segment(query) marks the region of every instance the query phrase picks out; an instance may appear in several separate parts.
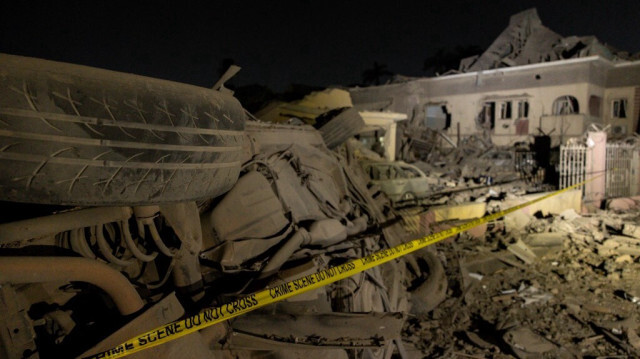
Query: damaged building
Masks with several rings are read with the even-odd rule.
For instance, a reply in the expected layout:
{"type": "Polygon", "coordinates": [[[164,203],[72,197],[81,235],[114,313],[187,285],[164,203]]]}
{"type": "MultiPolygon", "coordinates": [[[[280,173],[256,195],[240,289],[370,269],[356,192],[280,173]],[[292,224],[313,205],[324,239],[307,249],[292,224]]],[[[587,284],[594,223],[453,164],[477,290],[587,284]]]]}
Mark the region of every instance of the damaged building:
{"type": "Polygon", "coordinates": [[[408,118],[406,131],[416,137],[427,129],[438,131],[453,139],[479,135],[490,139],[496,145],[504,146],[530,140],[532,135],[550,135],[555,146],[572,137],[579,137],[593,124],[609,126],[611,135],[622,137],[637,133],[640,113],[640,61],[622,52],[617,52],[599,42],[593,37],[562,37],[544,26],[534,8],[512,16],[509,25],[483,54],[460,61],[460,68],[437,77],[425,78],[397,77],[393,84],[349,89],[356,107],[361,109],[384,110],[406,114],[408,118]]]}
{"type": "Polygon", "coordinates": [[[0,359],[75,358],[233,359],[272,358],[417,359],[640,358],[640,139],[637,135],[640,112],[640,59],[601,43],[594,37],[563,37],[543,26],[534,9],[513,15],[507,28],[483,54],[462,60],[458,69],[432,78],[397,77],[392,84],[360,88],[328,88],[289,102],[277,101],[251,114],[224,84],[240,69],[232,65],[212,89],[90,67],[0,53],[0,241],[0,359]],[[551,182],[545,175],[553,169],[560,175],[551,182]],[[534,162],[544,169],[534,173],[527,166],[534,162]],[[553,164],[549,148],[560,146],[553,164]],[[516,148],[524,161],[513,161],[516,148]]]}

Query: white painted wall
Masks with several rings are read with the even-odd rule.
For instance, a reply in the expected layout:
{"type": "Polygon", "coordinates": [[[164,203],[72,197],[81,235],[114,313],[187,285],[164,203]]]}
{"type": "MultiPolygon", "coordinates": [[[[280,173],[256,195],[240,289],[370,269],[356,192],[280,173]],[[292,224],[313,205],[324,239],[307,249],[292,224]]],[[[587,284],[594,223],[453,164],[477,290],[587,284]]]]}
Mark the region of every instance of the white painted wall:
{"type": "Polygon", "coordinates": [[[367,126],[375,126],[383,128],[385,130],[384,141],[384,157],[390,161],[395,161],[397,149],[396,138],[397,140],[397,122],[402,121],[407,119],[406,114],[399,113],[385,112],[361,111],[359,113],[367,126]]]}
{"type": "Polygon", "coordinates": [[[480,112],[485,101],[489,97],[496,102],[496,127],[492,135],[493,142],[498,145],[508,145],[520,141],[528,141],[532,136],[516,136],[515,119],[517,113],[516,100],[521,95],[529,101],[529,135],[538,134],[537,128],[540,127],[540,117],[546,115],[551,115],[554,101],[559,97],[566,95],[574,96],[578,100],[580,113],[588,114],[588,101],[590,95],[599,93],[603,90],[587,83],[586,83],[502,91],[483,92],[479,91],[472,94],[430,97],[428,102],[446,102],[451,115],[451,126],[446,132],[452,138],[457,135],[457,123],[460,123],[460,135],[464,137],[478,133],[475,120],[480,112]],[[492,99],[496,97],[513,97],[512,120],[499,120],[499,99],[492,99]],[[501,128],[500,123],[509,124],[509,128],[501,128]]]}
{"type": "Polygon", "coordinates": [[[637,126],[637,119],[632,118],[635,111],[634,97],[635,93],[635,87],[629,86],[631,87],[625,87],[609,88],[604,91],[603,110],[604,124],[613,126],[620,126],[623,130],[625,134],[632,134],[637,126]],[[621,98],[627,98],[627,118],[613,118],[613,100],[621,98]]]}

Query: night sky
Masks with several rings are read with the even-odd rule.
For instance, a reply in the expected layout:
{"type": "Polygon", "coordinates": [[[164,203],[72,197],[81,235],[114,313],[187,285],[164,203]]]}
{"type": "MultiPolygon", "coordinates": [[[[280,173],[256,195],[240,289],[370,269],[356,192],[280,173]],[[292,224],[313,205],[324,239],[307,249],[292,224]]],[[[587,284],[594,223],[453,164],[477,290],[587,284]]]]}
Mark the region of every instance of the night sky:
{"type": "Polygon", "coordinates": [[[640,1],[556,1],[540,2],[519,0],[501,1],[320,1],[245,1],[237,0],[199,2],[182,0],[160,5],[145,1],[58,1],[42,2],[2,1],[0,7],[0,52],[81,64],[211,87],[217,79],[223,59],[230,58],[244,69],[233,79],[236,85],[261,84],[280,92],[292,83],[321,86],[354,84],[362,81],[362,72],[377,62],[386,65],[391,72],[412,76],[424,76],[423,61],[440,48],[474,45],[486,49],[508,24],[510,15],[535,6],[544,25],[562,35],[594,35],[604,42],[632,53],[640,51],[640,1]]]}

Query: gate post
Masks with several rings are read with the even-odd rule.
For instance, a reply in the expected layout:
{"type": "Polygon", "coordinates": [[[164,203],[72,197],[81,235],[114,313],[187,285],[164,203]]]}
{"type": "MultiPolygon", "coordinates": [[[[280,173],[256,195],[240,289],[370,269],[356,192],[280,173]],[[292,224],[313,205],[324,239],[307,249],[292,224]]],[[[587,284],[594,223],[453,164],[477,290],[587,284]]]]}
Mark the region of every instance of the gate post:
{"type": "Polygon", "coordinates": [[[640,195],[640,146],[637,146],[632,149],[631,167],[630,194],[632,196],[636,196],[640,195]]]}
{"type": "Polygon", "coordinates": [[[606,143],[607,137],[606,132],[601,131],[597,132],[593,132],[589,131],[587,137],[586,176],[586,180],[595,176],[601,176],[596,179],[587,183],[585,187],[585,194],[584,203],[591,207],[600,208],[602,202],[605,198],[605,178],[604,174],[606,170],[606,143]]]}

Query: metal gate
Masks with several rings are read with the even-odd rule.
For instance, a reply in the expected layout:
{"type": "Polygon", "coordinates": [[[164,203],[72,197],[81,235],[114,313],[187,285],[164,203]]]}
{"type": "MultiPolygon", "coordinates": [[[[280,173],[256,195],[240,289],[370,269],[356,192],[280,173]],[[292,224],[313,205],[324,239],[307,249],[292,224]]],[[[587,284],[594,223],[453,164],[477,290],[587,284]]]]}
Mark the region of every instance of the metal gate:
{"type": "Polygon", "coordinates": [[[632,183],[631,168],[634,149],[634,146],[627,144],[622,144],[612,143],[606,145],[606,166],[605,195],[608,197],[626,197],[632,195],[632,183]]]}
{"type": "Polygon", "coordinates": [[[541,185],[544,180],[545,172],[544,168],[537,163],[535,159],[535,151],[515,151],[515,167],[520,179],[524,180],[527,184],[532,185],[541,185]]]}
{"type": "MultiPolygon", "coordinates": [[[[587,146],[582,144],[568,144],[560,147],[560,161],[559,166],[560,188],[565,188],[584,181],[586,174],[586,168],[587,146]]],[[[583,188],[583,195],[584,193],[584,186],[583,188]]]]}
{"type": "MultiPolygon", "coordinates": [[[[637,144],[625,143],[606,143],[606,165],[605,188],[605,196],[609,198],[633,196],[640,194],[640,148],[637,144]]],[[[589,149],[585,144],[568,144],[560,147],[560,161],[559,165],[560,183],[560,188],[565,188],[584,180],[587,174],[587,152],[589,149]]]]}

